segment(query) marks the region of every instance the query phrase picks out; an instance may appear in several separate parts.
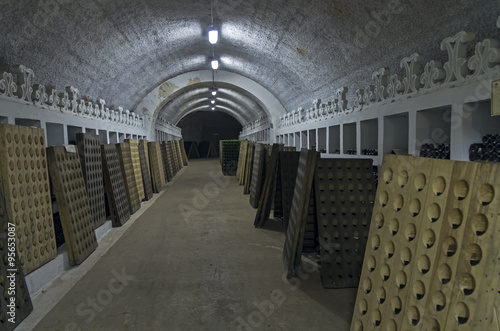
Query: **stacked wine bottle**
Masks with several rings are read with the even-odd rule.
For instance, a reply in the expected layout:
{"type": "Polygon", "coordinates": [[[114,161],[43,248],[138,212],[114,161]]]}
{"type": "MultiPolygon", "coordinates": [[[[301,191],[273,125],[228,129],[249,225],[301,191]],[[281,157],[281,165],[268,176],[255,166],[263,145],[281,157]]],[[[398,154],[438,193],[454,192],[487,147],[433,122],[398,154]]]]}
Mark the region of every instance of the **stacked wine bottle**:
{"type": "Polygon", "coordinates": [[[379,179],[379,167],[375,165],[373,167],[374,178],[375,188],[377,188],[379,179]]]}
{"type": "Polygon", "coordinates": [[[347,149],[346,154],[351,155],[355,155],[357,154],[357,150],[355,149],[347,149]]]}
{"type": "Polygon", "coordinates": [[[450,145],[444,144],[440,144],[436,145],[432,144],[428,143],[430,144],[423,144],[420,151],[420,156],[423,157],[439,159],[450,159],[450,145]]]}
{"type": "Polygon", "coordinates": [[[482,137],[482,143],[474,143],[470,145],[469,152],[469,161],[487,161],[500,162],[500,134],[487,134],[482,137]]]}
{"type": "Polygon", "coordinates": [[[361,154],[362,155],[378,155],[378,150],[376,149],[362,149],[361,154]]]}

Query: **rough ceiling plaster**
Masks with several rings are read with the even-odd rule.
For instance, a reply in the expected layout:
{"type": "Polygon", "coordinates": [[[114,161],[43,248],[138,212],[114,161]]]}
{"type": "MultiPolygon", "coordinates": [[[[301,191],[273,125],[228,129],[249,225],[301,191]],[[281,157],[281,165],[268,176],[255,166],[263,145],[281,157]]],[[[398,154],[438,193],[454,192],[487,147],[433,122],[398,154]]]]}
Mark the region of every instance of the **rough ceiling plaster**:
{"type": "MultiPolygon", "coordinates": [[[[322,0],[311,2],[292,0],[213,0],[214,20],[221,30],[220,41],[214,48],[215,53],[221,60],[221,70],[233,72],[257,82],[276,96],[287,111],[302,107],[310,107],[313,99],[331,100],[335,89],[346,85],[351,90],[368,85],[373,71],[386,66],[398,72],[400,59],[418,51],[428,59],[440,59],[445,54],[439,50],[440,41],[462,30],[477,31],[477,41],[487,37],[499,37],[494,25],[500,12],[498,0],[437,1],[377,0],[370,1],[322,0]]],[[[80,0],[76,1],[62,0],[39,1],[27,0],[2,0],[0,46],[0,69],[7,70],[13,64],[24,64],[36,71],[35,83],[41,83],[61,89],[70,84],[80,89],[81,94],[91,99],[104,98],[108,105],[134,109],[151,90],[171,78],[189,72],[208,68],[208,57],[212,55],[212,48],[206,39],[206,30],[210,22],[210,2],[206,0],[80,0]]],[[[248,108],[246,101],[232,97],[242,110],[248,108]]],[[[250,112],[246,118],[241,110],[240,119],[250,120],[256,117],[250,112]]],[[[164,109],[168,116],[179,118],[171,109],[164,109]]],[[[200,98],[195,92],[193,98],[200,98]]]]}

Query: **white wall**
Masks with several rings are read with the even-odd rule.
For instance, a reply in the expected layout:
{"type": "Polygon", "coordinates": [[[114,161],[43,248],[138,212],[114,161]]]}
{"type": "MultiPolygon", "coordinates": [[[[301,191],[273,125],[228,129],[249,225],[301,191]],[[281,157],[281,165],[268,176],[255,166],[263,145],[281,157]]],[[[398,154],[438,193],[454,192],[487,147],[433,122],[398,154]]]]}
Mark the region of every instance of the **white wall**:
{"type": "MultiPolygon", "coordinates": [[[[327,127],[327,136],[322,135],[318,144],[327,144],[327,152],[321,155],[329,158],[340,157],[347,158],[351,157],[372,158],[377,166],[382,163],[383,153],[388,153],[394,148],[402,148],[408,150],[410,154],[418,155],[422,142],[431,142],[437,144],[442,142],[450,144],[451,154],[451,159],[468,161],[468,150],[471,143],[481,142],[482,135],[489,133],[500,133],[500,117],[491,117],[491,76],[467,83],[458,84],[449,88],[437,89],[425,93],[374,104],[362,110],[347,114],[327,116],[316,120],[276,129],[276,139],[281,140],[286,135],[297,138],[287,140],[287,145],[300,148],[303,140],[307,141],[309,137],[303,137],[316,128],[327,127]],[[346,126],[350,123],[356,123],[356,137],[357,155],[347,155],[345,149],[346,126]],[[378,156],[369,156],[361,155],[361,149],[369,141],[375,142],[379,152],[378,156]],[[341,148],[341,154],[334,154],[333,150],[341,148]],[[378,122],[375,127],[373,122],[364,122],[369,120],[378,122]]],[[[346,135],[352,138],[352,133],[346,135]]],[[[349,130],[353,128],[348,126],[349,130]]]]}

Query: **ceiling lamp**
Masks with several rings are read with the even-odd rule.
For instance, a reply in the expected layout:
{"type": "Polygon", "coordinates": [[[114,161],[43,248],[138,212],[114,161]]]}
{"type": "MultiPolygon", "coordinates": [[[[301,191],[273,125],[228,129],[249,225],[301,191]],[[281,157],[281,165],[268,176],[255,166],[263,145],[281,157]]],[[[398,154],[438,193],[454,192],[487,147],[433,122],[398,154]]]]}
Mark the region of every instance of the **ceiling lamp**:
{"type": "Polygon", "coordinates": [[[210,43],[211,44],[213,45],[217,43],[218,41],[218,30],[212,25],[211,25],[208,32],[208,39],[210,43]]]}
{"type": "Polygon", "coordinates": [[[211,110],[215,110],[215,109],[214,105],[212,108],[211,106],[211,110]]]}
{"type": "Polygon", "coordinates": [[[215,85],[215,82],[213,82],[214,86],[210,88],[210,89],[212,96],[216,96],[217,94],[217,89],[215,85]]]}
{"type": "Polygon", "coordinates": [[[217,70],[219,66],[219,61],[217,59],[213,59],[212,61],[211,59],[211,67],[213,70],[217,70]]]}
{"type": "Polygon", "coordinates": [[[211,104],[215,104],[216,101],[213,99],[211,100],[211,104]]]}

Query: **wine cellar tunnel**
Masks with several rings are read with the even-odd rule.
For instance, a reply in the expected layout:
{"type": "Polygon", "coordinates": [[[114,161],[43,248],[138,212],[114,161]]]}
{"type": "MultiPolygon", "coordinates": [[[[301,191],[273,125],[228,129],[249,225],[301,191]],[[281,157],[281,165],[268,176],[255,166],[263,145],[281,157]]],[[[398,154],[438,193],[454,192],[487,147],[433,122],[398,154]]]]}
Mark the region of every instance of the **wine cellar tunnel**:
{"type": "Polygon", "coordinates": [[[313,3],[296,0],[119,0],[6,0],[1,2],[0,71],[0,330],[40,330],[499,330],[499,289],[500,99],[500,6],[497,0],[435,1],[375,0],[371,1],[319,0],[313,3]]]}

